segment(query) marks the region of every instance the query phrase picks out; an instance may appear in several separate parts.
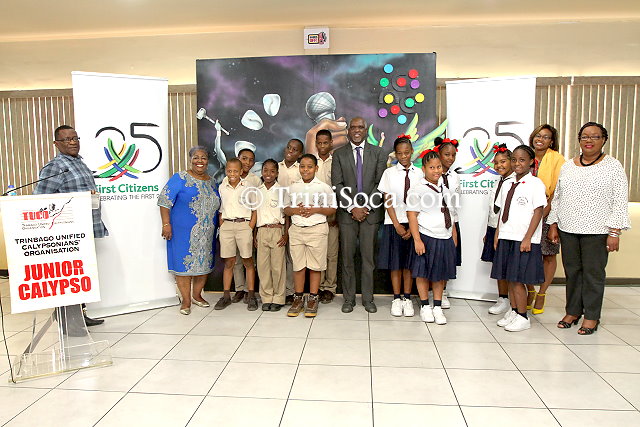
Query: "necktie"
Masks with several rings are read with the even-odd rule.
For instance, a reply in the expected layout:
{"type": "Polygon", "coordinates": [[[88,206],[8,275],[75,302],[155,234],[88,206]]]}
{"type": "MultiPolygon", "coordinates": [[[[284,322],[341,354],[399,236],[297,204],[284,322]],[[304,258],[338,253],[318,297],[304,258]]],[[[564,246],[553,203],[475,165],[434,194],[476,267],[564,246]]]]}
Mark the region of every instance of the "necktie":
{"type": "Polygon", "coordinates": [[[449,188],[448,175],[448,171],[447,174],[443,174],[442,176],[444,184],[448,190],[449,188]]]}
{"type": "Polygon", "coordinates": [[[404,195],[403,202],[406,204],[408,192],[410,187],[410,180],[409,175],[410,169],[408,168],[406,169],[405,170],[406,174],[404,184],[404,195]]]}
{"type": "Polygon", "coordinates": [[[358,146],[357,148],[356,146],[356,167],[357,191],[358,193],[362,192],[363,182],[363,178],[362,174],[363,170],[362,157],[361,153],[362,147],[358,146]]]}
{"type": "Polygon", "coordinates": [[[505,223],[507,222],[509,217],[510,205],[512,201],[516,188],[519,184],[519,182],[515,182],[517,183],[512,183],[512,186],[509,191],[506,198],[505,203],[503,207],[502,222],[505,223]]]}
{"type": "Polygon", "coordinates": [[[506,179],[505,177],[501,177],[496,190],[494,200],[494,204],[493,211],[494,209],[494,214],[497,214],[498,213],[500,209],[495,203],[496,202],[500,192],[501,188],[503,184],[506,179]]]}
{"type": "Polygon", "coordinates": [[[431,189],[437,193],[439,193],[442,195],[441,202],[441,212],[442,212],[444,216],[445,228],[447,229],[451,228],[452,223],[451,218],[450,212],[445,200],[443,191],[438,191],[438,189],[429,184],[427,184],[431,189]]]}

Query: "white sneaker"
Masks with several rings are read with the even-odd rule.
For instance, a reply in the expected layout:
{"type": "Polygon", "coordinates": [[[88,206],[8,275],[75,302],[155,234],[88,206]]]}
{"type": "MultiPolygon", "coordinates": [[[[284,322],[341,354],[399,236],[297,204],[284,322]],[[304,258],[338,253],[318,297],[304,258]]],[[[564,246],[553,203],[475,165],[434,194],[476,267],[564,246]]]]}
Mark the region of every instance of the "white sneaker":
{"type": "Polygon", "coordinates": [[[391,306],[391,315],[395,317],[399,317],[402,316],[403,312],[403,302],[401,298],[397,298],[399,299],[394,299],[391,306]]]}
{"type": "Polygon", "coordinates": [[[526,330],[531,328],[530,318],[525,319],[522,315],[517,314],[514,319],[511,323],[504,327],[505,330],[511,332],[517,332],[526,330]]]}
{"type": "Polygon", "coordinates": [[[516,315],[518,314],[514,311],[510,309],[509,311],[505,313],[504,317],[497,321],[497,325],[500,327],[504,327],[511,323],[516,315]]]}
{"type": "Polygon", "coordinates": [[[451,306],[450,302],[447,297],[447,295],[443,292],[441,303],[441,307],[444,309],[449,309],[451,306]]]}
{"type": "Polygon", "coordinates": [[[413,304],[411,299],[403,299],[402,302],[402,306],[403,312],[405,317],[413,317],[414,315],[414,309],[413,304]]]}
{"type": "Polygon", "coordinates": [[[433,323],[435,320],[433,310],[431,306],[430,305],[426,305],[421,307],[420,314],[421,320],[428,323],[433,323]]]}
{"type": "Polygon", "coordinates": [[[489,308],[488,312],[491,314],[495,315],[504,314],[506,311],[511,310],[510,302],[508,298],[503,298],[499,297],[494,305],[489,308]]]}
{"type": "Polygon", "coordinates": [[[447,323],[447,320],[443,312],[442,307],[437,306],[433,308],[433,314],[435,321],[435,323],[439,325],[443,325],[447,323]]]}

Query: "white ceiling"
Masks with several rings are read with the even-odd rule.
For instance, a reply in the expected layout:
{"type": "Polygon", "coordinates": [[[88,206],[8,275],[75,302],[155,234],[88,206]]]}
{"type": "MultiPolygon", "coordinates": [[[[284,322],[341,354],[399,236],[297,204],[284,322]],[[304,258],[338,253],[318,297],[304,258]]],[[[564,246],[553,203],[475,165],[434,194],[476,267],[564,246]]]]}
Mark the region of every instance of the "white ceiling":
{"type": "Polygon", "coordinates": [[[640,0],[493,0],[365,0],[238,0],[234,1],[206,0],[0,0],[0,42],[59,39],[110,37],[142,35],[177,34],[300,28],[305,26],[326,25],[333,27],[356,27],[439,26],[508,24],[539,22],[620,21],[640,21],[640,0]]]}

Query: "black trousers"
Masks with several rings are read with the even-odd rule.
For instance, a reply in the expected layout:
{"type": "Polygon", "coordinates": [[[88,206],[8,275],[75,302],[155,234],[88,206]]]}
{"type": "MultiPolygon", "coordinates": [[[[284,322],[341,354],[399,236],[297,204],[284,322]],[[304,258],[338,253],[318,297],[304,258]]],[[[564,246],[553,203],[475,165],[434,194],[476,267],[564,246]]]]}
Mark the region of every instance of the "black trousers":
{"type": "Polygon", "coordinates": [[[601,311],[603,299],[606,274],[605,270],[608,260],[608,252],[606,246],[607,234],[576,234],[559,231],[562,248],[562,259],[566,277],[566,314],[574,316],[584,315],[587,320],[599,320],[601,316],[601,311]]]}

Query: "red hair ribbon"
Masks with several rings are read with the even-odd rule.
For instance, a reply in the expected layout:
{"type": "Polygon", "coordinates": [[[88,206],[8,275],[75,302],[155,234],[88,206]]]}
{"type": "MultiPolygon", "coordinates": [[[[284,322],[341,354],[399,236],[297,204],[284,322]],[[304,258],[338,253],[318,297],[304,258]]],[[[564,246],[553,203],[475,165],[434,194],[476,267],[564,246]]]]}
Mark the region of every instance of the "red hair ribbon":
{"type": "Polygon", "coordinates": [[[505,146],[494,145],[493,150],[494,153],[502,152],[506,152],[507,151],[507,147],[505,146]]]}
{"type": "Polygon", "coordinates": [[[454,139],[445,138],[442,142],[442,144],[449,143],[453,144],[456,149],[459,144],[458,140],[454,139]]]}
{"type": "Polygon", "coordinates": [[[402,139],[402,138],[411,140],[411,136],[406,134],[401,134],[397,136],[398,139],[402,139]]]}
{"type": "Polygon", "coordinates": [[[428,149],[422,152],[419,157],[421,159],[430,152],[436,152],[437,154],[437,147],[433,149],[428,149]]]}

